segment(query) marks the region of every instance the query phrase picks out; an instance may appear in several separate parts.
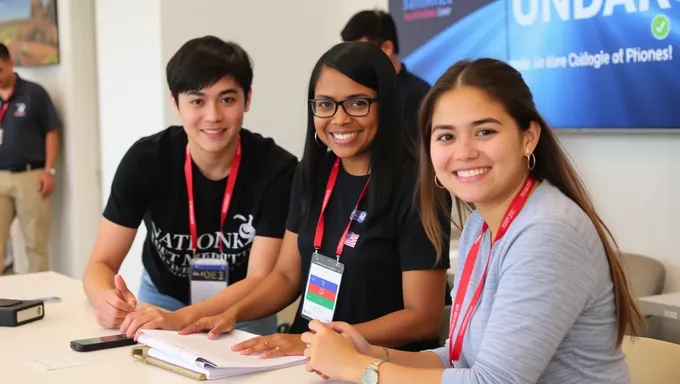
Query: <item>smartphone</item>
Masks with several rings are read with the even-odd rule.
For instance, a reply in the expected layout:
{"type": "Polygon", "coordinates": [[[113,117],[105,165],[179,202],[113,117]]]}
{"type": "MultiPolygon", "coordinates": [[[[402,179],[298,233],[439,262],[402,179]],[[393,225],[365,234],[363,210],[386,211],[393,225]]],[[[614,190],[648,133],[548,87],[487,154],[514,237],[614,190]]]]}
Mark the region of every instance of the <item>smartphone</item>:
{"type": "Polygon", "coordinates": [[[115,335],[77,340],[71,341],[70,346],[75,351],[82,352],[86,352],[107,349],[134,345],[138,343],[133,339],[128,337],[124,334],[118,334],[120,335],[115,335]]]}

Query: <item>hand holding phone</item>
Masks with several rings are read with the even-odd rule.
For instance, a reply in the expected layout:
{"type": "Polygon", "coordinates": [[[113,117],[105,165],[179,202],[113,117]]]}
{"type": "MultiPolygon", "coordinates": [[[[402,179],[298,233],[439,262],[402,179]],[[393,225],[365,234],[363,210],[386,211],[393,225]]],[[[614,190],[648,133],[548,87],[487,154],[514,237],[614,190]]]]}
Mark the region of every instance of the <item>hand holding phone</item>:
{"type": "Polygon", "coordinates": [[[127,338],[127,336],[123,334],[115,335],[77,340],[71,341],[70,346],[75,351],[82,352],[86,352],[107,349],[134,345],[138,343],[133,339],[127,338]]]}

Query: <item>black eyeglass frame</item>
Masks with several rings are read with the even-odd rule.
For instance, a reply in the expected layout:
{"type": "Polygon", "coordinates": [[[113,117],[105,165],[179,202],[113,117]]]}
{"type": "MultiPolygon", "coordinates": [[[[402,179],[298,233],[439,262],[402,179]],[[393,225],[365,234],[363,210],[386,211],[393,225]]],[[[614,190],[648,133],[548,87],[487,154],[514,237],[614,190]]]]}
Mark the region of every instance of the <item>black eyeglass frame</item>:
{"type": "Polygon", "coordinates": [[[341,105],[344,111],[348,116],[355,117],[362,117],[367,116],[370,112],[372,104],[379,101],[379,98],[361,97],[354,97],[338,101],[331,99],[324,98],[310,99],[308,101],[313,114],[317,117],[322,118],[331,118],[336,114],[338,109],[338,105],[341,105]],[[353,114],[348,111],[345,103],[354,101],[365,101],[369,104],[366,112],[362,114],[353,114]],[[315,102],[319,101],[332,102],[334,107],[332,114],[326,115],[321,116],[316,113],[315,102]]]}

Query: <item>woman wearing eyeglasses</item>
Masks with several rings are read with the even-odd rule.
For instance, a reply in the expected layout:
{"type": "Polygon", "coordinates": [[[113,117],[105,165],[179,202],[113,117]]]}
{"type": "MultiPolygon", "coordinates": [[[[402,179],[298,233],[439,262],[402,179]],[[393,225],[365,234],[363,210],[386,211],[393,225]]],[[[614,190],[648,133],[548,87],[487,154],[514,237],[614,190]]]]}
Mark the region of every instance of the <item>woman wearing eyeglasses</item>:
{"type": "MultiPolygon", "coordinates": [[[[301,296],[300,304],[290,333],[258,337],[233,348],[245,354],[260,353],[265,357],[303,354],[305,347],[299,335],[307,330],[309,320],[342,321],[355,325],[361,334],[372,343],[404,350],[416,350],[437,346],[441,317],[445,301],[446,271],[449,265],[448,253],[449,231],[445,230],[441,243],[436,246],[429,242],[413,202],[416,171],[414,152],[407,145],[403,135],[400,105],[393,66],[381,50],[367,43],[352,42],[336,45],[321,57],[313,71],[309,87],[308,125],[304,154],[296,175],[292,192],[286,231],[279,259],[275,269],[256,290],[221,315],[205,318],[186,328],[183,334],[209,330],[209,338],[231,330],[236,322],[265,317],[284,309],[301,296]],[[437,263],[437,251],[443,252],[442,262],[437,263]]],[[[446,218],[441,217],[443,229],[450,226],[446,218]]]]}

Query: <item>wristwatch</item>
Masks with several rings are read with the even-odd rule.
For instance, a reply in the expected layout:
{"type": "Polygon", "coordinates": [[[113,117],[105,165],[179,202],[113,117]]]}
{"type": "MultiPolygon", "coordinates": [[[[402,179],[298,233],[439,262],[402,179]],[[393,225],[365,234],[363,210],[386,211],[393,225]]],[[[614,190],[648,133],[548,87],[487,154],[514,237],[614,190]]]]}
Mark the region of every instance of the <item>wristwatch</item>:
{"type": "Polygon", "coordinates": [[[379,377],[378,370],[380,364],[387,360],[381,359],[377,359],[366,368],[363,370],[361,377],[361,384],[378,384],[379,377]]]}
{"type": "Polygon", "coordinates": [[[57,172],[55,168],[49,168],[45,170],[45,171],[51,175],[56,175],[56,171],[57,172]]]}

